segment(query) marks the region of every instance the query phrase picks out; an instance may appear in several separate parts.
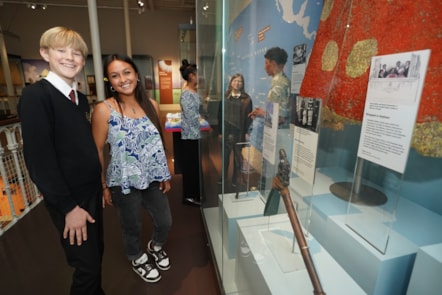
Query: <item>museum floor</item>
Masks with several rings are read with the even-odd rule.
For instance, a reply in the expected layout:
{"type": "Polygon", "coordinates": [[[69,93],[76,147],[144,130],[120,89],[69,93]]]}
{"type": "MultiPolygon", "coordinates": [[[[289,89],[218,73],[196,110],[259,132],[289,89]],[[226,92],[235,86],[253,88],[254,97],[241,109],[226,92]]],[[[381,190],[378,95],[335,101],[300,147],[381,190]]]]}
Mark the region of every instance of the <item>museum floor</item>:
{"type": "MultiPolygon", "coordinates": [[[[171,258],[172,268],[167,271],[162,271],[162,280],[153,284],[144,282],[134,273],[124,255],[120,228],[114,207],[106,207],[104,211],[105,239],[105,249],[103,265],[103,287],[107,295],[169,294],[184,295],[192,295],[221,294],[206,234],[200,208],[182,205],[181,185],[181,175],[173,175],[172,188],[168,196],[170,201],[173,219],[174,223],[165,249],[171,258]]],[[[16,295],[38,294],[53,295],[68,294],[72,269],[67,266],[56,233],[42,202],[39,204],[0,237],[0,294],[16,295]]],[[[165,136],[168,159],[172,160],[172,136],[169,132],[165,136]]],[[[143,237],[147,243],[151,230],[151,219],[145,214],[144,226],[146,230],[143,237]]]]}

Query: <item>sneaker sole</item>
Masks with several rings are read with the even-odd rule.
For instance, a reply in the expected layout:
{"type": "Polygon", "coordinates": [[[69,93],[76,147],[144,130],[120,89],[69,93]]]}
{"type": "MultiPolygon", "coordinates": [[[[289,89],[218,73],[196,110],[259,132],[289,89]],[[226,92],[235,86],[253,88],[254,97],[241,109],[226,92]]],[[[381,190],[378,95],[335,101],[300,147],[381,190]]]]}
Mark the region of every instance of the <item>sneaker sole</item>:
{"type": "Polygon", "coordinates": [[[156,263],[155,263],[158,269],[165,271],[170,269],[171,267],[171,265],[170,265],[166,267],[161,266],[156,263]]]}
{"type": "Polygon", "coordinates": [[[161,275],[157,276],[159,277],[153,278],[146,278],[142,276],[138,271],[133,268],[133,271],[142,279],[146,282],[153,283],[157,282],[161,280],[161,275]]]}

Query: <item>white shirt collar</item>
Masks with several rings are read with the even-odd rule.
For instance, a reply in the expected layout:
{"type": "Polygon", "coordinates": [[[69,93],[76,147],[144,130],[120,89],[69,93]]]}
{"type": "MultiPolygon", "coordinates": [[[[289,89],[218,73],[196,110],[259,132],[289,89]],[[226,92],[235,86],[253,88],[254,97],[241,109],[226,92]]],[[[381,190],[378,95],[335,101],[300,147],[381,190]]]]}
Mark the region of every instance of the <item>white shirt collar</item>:
{"type": "Polygon", "coordinates": [[[76,91],[76,83],[73,83],[73,85],[69,85],[61,78],[56,74],[53,72],[49,71],[48,75],[44,78],[47,80],[56,88],[61,92],[68,98],[70,99],[69,96],[70,91],[73,89],[76,91]]]}

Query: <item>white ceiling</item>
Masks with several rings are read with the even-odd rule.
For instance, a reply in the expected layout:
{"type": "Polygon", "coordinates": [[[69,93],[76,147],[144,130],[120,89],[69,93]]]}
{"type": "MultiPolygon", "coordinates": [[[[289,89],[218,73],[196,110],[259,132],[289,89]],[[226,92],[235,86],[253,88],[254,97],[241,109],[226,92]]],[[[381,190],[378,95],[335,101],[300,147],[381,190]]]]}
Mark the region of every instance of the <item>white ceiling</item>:
{"type": "MultiPolygon", "coordinates": [[[[194,10],[196,0],[142,0],[145,4],[144,6],[146,11],[165,10],[194,10]]],[[[46,4],[48,10],[52,6],[77,7],[86,7],[88,4],[88,0],[18,0],[12,1],[4,0],[0,0],[0,6],[5,3],[8,4],[29,5],[33,4],[42,5],[46,4]]],[[[96,0],[96,5],[98,9],[123,9],[124,5],[124,0],[96,0]]],[[[128,5],[129,9],[137,9],[139,8],[137,4],[138,0],[127,0],[128,5]]]]}

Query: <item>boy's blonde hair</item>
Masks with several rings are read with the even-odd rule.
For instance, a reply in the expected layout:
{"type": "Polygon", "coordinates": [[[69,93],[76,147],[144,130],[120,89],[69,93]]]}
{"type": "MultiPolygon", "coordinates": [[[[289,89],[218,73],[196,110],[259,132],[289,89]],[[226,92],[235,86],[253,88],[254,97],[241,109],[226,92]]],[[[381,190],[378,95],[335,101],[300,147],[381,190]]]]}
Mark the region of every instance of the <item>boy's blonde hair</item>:
{"type": "Polygon", "coordinates": [[[73,30],[63,27],[54,27],[49,29],[43,33],[40,39],[40,48],[48,49],[50,48],[59,47],[70,46],[76,50],[78,50],[82,53],[83,57],[87,57],[88,49],[87,45],[83,39],[80,34],[73,30]]]}

